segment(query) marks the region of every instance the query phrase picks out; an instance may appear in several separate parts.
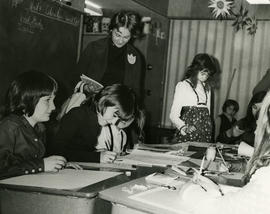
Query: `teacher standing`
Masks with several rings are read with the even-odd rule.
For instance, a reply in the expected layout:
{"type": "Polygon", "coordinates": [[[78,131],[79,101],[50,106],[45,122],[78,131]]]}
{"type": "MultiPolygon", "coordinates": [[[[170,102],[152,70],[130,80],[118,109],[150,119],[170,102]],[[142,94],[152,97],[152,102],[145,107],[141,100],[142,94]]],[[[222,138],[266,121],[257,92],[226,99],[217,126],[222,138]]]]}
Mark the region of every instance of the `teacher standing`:
{"type": "Polygon", "coordinates": [[[119,84],[124,84],[133,89],[138,96],[142,98],[143,86],[143,73],[144,69],[142,56],[136,48],[132,44],[133,40],[140,36],[142,27],[141,18],[137,13],[130,11],[120,11],[113,16],[109,27],[110,32],[108,37],[90,43],[83,52],[78,63],[79,73],[84,74],[106,86],[118,83],[119,84]]]}

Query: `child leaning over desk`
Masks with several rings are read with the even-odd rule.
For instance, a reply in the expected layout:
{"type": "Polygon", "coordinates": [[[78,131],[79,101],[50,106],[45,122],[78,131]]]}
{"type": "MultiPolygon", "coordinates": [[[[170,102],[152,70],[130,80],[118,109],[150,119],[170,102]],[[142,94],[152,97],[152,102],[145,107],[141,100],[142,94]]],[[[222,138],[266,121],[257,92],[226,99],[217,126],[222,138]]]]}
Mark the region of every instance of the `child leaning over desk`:
{"type": "Polygon", "coordinates": [[[0,124],[0,177],[1,179],[9,177],[35,173],[52,171],[55,172],[63,168],[66,164],[66,159],[61,156],[52,156],[44,158],[45,152],[45,126],[41,123],[48,121],[53,110],[55,110],[54,102],[55,94],[57,90],[57,84],[54,79],[42,73],[34,71],[30,71],[20,74],[11,84],[6,95],[5,108],[5,117],[0,124]]]}
{"type": "Polygon", "coordinates": [[[140,130],[142,130],[144,119],[143,112],[139,109],[136,96],[132,89],[120,84],[113,84],[102,89],[92,97],[91,95],[81,106],[72,109],[61,119],[59,129],[54,140],[55,150],[58,154],[63,155],[70,161],[93,162],[113,162],[118,154],[122,152],[125,146],[125,135],[122,129],[129,126],[134,122],[139,126],[140,130]]]}
{"type": "Polygon", "coordinates": [[[179,199],[192,207],[194,214],[238,214],[270,214],[270,191],[269,193],[270,185],[269,181],[270,179],[270,93],[269,91],[262,104],[259,116],[255,139],[255,151],[248,164],[245,175],[247,183],[243,188],[235,192],[228,193],[223,196],[222,197],[219,191],[207,182],[202,182],[198,184],[189,183],[184,186],[180,192],[179,199]],[[196,204],[193,202],[196,201],[196,204]]]}

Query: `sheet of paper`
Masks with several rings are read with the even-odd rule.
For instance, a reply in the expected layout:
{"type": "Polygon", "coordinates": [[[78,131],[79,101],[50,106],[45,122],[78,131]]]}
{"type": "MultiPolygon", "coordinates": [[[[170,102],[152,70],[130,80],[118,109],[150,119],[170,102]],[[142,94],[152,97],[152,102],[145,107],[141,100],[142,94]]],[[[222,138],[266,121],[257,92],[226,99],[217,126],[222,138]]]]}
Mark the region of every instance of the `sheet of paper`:
{"type": "Polygon", "coordinates": [[[161,166],[176,165],[181,163],[190,159],[189,157],[172,155],[164,153],[148,151],[134,149],[129,155],[123,156],[118,158],[116,162],[121,162],[126,164],[141,165],[150,165],[161,166]]]}
{"type": "Polygon", "coordinates": [[[187,213],[191,210],[183,204],[180,200],[178,196],[178,191],[176,190],[170,190],[162,187],[158,187],[158,188],[151,189],[144,192],[138,193],[129,197],[130,199],[134,200],[153,206],[169,211],[181,214],[182,213],[187,213]]]}
{"type": "Polygon", "coordinates": [[[241,187],[237,187],[225,185],[220,185],[222,184],[219,185],[221,189],[224,194],[236,192],[240,190],[241,189],[243,189],[241,187]]]}
{"type": "Polygon", "coordinates": [[[42,173],[38,174],[26,175],[15,177],[3,180],[0,181],[0,183],[5,184],[40,187],[58,189],[71,190],[75,189],[79,189],[89,185],[94,184],[112,177],[122,174],[118,172],[97,171],[87,170],[83,170],[65,169],[55,173],[42,173]]]}
{"type": "MultiPolygon", "coordinates": [[[[157,188],[151,189],[146,191],[135,194],[130,196],[129,198],[133,200],[134,200],[166,210],[177,213],[185,213],[185,214],[190,212],[190,207],[185,206],[181,201],[179,198],[178,194],[179,190],[170,190],[165,188],[159,187],[157,188]]],[[[227,194],[228,193],[239,191],[241,188],[223,185],[220,185],[221,189],[222,189],[223,193],[227,194]]]]}

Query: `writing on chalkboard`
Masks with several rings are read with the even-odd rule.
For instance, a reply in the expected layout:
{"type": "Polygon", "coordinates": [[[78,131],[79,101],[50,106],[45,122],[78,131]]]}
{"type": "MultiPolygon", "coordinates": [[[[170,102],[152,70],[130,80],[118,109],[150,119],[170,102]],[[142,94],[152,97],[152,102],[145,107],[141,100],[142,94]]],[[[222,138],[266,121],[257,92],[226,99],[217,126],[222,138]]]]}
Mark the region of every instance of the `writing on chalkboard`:
{"type": "Polygon", "coordinates": [[[18,29],[21,31],[27,32],[30,33],[40,32],[40,31],[44,30],[44,27],[41,21],[41,19],[39,19],[35,16],[30,15],[24,16],[22,15],[20,18],[18,25],[18,29]]]}
{"type": "MultiPolygon", "coordinates": [[[[25,8],[25,10],[34,14],[49,18],[55,20],[66,23],[66,24],[70,24],[74,26],[79,26],[80,20],[77,15],[75,16],[65,10],[56,2],[55,2],[48,0],[47,1],[41,0],[32,0],[27,2],[29,2],[29,3],[25,8]]],[[[16,8],[20,6],[24,1],[25,0],[12,0],[12,6],[16,8]]],[[[38,19],[33,16],[30,21],[30,24],[34,19],[38,19]]],[[[36,25],[36,22],[35,24],[32,25],[36,25]]]]}

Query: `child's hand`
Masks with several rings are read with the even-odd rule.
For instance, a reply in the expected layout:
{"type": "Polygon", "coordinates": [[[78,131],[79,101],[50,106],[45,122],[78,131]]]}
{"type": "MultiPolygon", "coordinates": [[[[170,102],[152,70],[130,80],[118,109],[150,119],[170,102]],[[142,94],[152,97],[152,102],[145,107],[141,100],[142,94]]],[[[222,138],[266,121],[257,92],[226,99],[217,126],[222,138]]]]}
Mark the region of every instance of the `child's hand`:
{"type": "Polygon", "coordinates": [[[43,159],[44,161],[44,171],[47,172],[57,172],[63,168],[66,164],[66,162],[67,162],[65,158],[61,156],[51,156],[43,159]]]}
{"type": "Polygon", "coordinates": [[[197,130],[195,126],[191,125],[186,125],[182,128],[181,132],[182,130],[185,134],[189,134],[197,130]]]}
{"type": "Polygon", "coordinates": [[[118,153],[114,152],[108,151],[104,151],[100,153],[100,163],[110,163],[114,162],[115,158],[116,160],[117,154],[118,153]]]}

